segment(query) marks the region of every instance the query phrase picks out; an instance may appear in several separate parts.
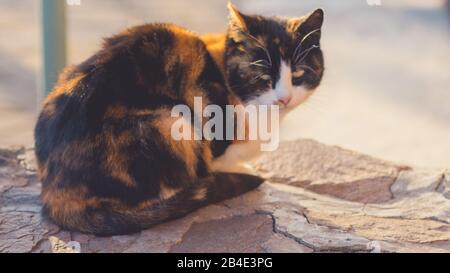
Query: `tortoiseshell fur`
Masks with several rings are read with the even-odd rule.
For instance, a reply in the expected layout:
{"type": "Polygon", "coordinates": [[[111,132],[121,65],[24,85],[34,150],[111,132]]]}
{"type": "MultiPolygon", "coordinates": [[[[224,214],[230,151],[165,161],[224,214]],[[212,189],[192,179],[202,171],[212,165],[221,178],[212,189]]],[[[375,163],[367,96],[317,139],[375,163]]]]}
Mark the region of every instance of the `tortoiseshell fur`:
{"type": "Polygon", "coordinates": [[[233,141],[175,141],[171,136],[171,125],[178,119],[171,117],[171,108],[180,104],[188,105],[194,111],[194,96],[203,97],[203,106],[214,104],[221,106],[241,104],[252,93],[252,88],[235,93],[229,79],[236,81],[232,62],[228,66],[227,61],[233,58],[233,53],[238,45],[232,41],[233,31],[221,35],[200,37],[180,27],[170,24],[148,24],[135,27],[105,40],[102,49],[80,65],[69,67],[62,74],[52,93],[47,97],[35,129],[35,145],[42,190],[43,211],[52,220],[63,228],[105,236],[134,232],[168,220],[180,217],[204,205],[240,195],[257,187],[263,182],[262,178],[253,175],[213,171],[212,164],[213,160],[223,155],[233,141]]]}
{"type": "Polygon", "coordinates": [[[217,105],[230,104],[230,95],[225,86],[223,77],[201,40],[193,34],[179,27],[163,24],[152,24],[137,27],[106,40],[103,49],[81,65],[68,68],[62,75],[54,90],[46,100],[35,131],[37,156],[41,179],[43,183],[42,198],[45,211],[51,219],[65,228],[103,235],[128,233],[183,215],[205,204],[234,196],[254,188],[262,182],[261,178],[240,174],[211,173],[209,165],[213,156],[222,153],[226,144],[217,145],[206,141],[174,141],[169,134],[173,120],[170,113],[172,107],[179,104],[193,105],[193,96],[200,96],[217,105]]]}

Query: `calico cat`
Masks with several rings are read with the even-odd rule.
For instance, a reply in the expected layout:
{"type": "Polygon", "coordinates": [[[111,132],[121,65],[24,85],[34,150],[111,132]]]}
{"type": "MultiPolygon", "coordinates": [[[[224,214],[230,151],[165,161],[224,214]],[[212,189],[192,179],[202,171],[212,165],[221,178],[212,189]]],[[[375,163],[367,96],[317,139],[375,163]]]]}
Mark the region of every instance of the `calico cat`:
{"type": "Polygon", "coordinates": [[[189,140],[175,141],[171,136],[171,127],[175,121],[171,114],[172,107],[182,104],[192,109],[194,97],[202,97],[206,102],[224,107],[228,105],[280,105],[284,114],[305,100],[320,83],[324,69],[324,62],[320,45],[321,28],[324,14],[320,9],[304,17],[287,19],[245,15],[230,4],[230,26],[226,34],[200,37],[186,29],[170,24],[148,24],[132,28],[105,40],[103,48],[80,65],[67,68],[62,74],[52,93],[47,97],[35,129],[35,143],[39,177],[42,183],[43,212],[53,221],[66,229],[106,236],[135,232],[174,218],[180,217],[200,207],[245,193],[259,186],[264,180],[257,176],[243,173],[239,165],[254,153],[255,148],[251,141],[189,140]]]}

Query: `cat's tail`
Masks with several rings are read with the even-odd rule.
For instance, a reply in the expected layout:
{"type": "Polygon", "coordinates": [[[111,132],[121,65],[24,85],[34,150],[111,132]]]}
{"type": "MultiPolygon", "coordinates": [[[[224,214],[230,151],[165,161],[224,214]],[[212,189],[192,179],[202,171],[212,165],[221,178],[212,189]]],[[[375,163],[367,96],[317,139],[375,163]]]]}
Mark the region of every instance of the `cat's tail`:
{"type": "Polygon", "coordinates": [[[102,236],[106,236],[124,234],[135,232],[169,220],[181,217],[203,206],[241,195],[242,194],[256,188],[265,181],[261,178],[253,175],[229,173],[214,173],[209,176],[201,179],[193,186],[180,191],[168,199],[151,202],[146,206],[134,209],[118,209],[113,207],[105,206],[89,209],[85,211],[81,222],[85,224],[77,227],[71,227],[71,229],[78,229],[79,231],[91,233],[102,236]]]}

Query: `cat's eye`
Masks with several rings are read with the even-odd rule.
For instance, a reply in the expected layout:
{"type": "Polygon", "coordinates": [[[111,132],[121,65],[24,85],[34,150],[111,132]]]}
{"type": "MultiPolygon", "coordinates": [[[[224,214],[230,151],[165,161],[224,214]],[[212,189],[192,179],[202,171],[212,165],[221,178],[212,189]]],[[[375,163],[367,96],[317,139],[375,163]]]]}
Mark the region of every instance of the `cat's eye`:
{"type": "Polygon", "coordinates": [[[302,77],[305,73],[305,71],[300,69],[295,71],[292,73],[292,78],[298,78],[302,77]]]}
{"type": "Polygon", "coordinates": [[[292,78],[292,81],[293,85],[298,86],[302,85],[304,83],[305,79],[305,77],[300,77],[298,78],[292,78]]]}
{"type": "Polygon", "coordinates": [[[303,84],[305,79],[305,71],[303,70],[297,70],[292,73],[292,84],[298,86],[303,84]]]}

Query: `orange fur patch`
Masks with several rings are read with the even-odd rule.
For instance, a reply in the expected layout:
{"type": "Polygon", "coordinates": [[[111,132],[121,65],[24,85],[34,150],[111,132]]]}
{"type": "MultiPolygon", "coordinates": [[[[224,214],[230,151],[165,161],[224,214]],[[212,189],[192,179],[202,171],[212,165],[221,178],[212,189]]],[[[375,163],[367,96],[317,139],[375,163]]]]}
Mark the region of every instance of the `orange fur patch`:
{"type": "Polygon", "coordinates": [[[177,189],[171,188],[161,184],[160,189],[160,194],[159,192],[160,199],[164,200],[172,198],[174,196],[181,191],[181,189],[177,189]]]}
{"type": "Polygon", "coordinates": [[[80,82],[85,76],[86,75],[78,75],[71,79],[66,81],[62,79],[65,77],[63,73],[60,80],[53,90],[46,99],[44,103],[46,104],[49,103],[53,101],[59,96],[63,94],[67,94],[72,92],[78,85],[80,82]]]}
{"type": "Polygon", "coordinates": [[[45,205],[49,208],[49,212],[51,217],[65,223],[71,222],[71,216],[76,215],[83,213],[88,204],[92,205],[92,204],[96,203],[93,198],[90,200],[86,199],[87,193],[88,191],[86,187],[80,185],[80,187],[69,189],[53,189],[43,191],[42,196],[42,200],[45,205]]]}
{"type": "Polygon", "coordinates": [[[179,158],[183,159],[186,165],[188,173],[192,177],[196,177],[196,168],[198,160],[196,152],[198,150],[200,142],[195,140],[193,140],[195,131],[190,123],[187,123],[186,126],[190,126],[192,135],[191,136],[191,140],[182,140],[178,141],[174,139],[171,134],[172,126],[178,119],[171,117],[171,110],[163,108],[153,112],[159,116],[155,120],[152,125],[158,129],[166,143],[175,154],[179,158]]]}
{"type": "Polygon", "coordinates": [[[214,60],[216,64],[220,69],[222,73],[222,75],[225,75],[225,66],[224,55],[226,39],[226,35],[225,33],[221,33],[219,34],[207,34],[201,37],[202,41],[203,40],[207,47],[207,49],[211,55],[214,60]]]}
{"type": "Polygon", "coordinates": [[[126,149],[127,145],[132,141],[132,137],[130,132],[126,131],[117,137],[113,136],[111,132],[105,132],[105,138],[107,142],[107,149],[106,153],[107,155],[105,164],[105,168],[110,172],[111,176],[119,180],[124,183],[128,186],[133,187],[137,186],[136,182],[133,178],[128,172],[127,163],[127,159],[122,151],[124,149],[126,149]]]}

